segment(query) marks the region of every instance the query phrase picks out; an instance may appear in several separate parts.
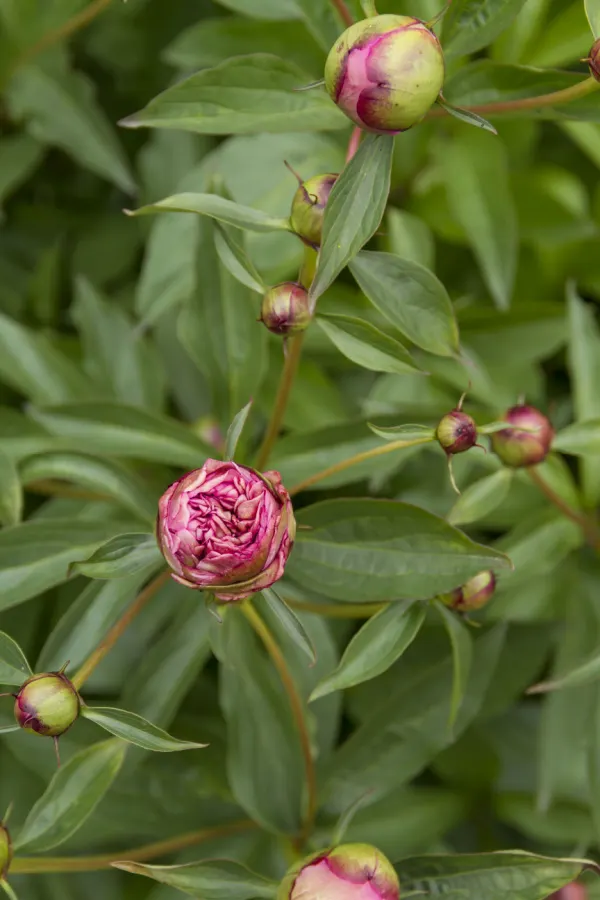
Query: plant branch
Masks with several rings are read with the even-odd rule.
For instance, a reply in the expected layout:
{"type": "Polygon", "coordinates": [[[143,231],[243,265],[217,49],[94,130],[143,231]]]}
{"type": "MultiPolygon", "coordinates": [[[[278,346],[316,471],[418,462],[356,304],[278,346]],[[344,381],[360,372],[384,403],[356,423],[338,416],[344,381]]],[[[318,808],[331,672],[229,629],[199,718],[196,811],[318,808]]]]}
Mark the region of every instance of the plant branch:
{"type": "Polygon", "coordinates": [[[344,604],[337,604],[319,603],[307,601],[300,601],[289,597],[285,597],[285,603],[293,608],[331,618],[348,619],[366,619],[371,617],[386,607],[386,603],[344,604]]]}
{"type": "Polygon", "coordinates": [[[260,472],[265,468],[280,431],[299,364],[304,338],[304,332],[289,339],[286,355],[274,406],[267,430],[257,456],[256,467],[260,472]]]}
{"type": "Polygon", "coordinates": [[[149,601],[169,578],[170,572],[166,570],[155,577],[139,594],[123,615],[108,632],[104,638],[83,664],[71,680],[78,691],[88,679],[99,664],[109,652],[131,623],[149,601]]]}
{"type": "Polygon", "coordinates": [[[589,517],[581,513],[574,509],[556,493],[553,489],[542,477],[535,467],[527,470],[530,478],[539,489],[558,510],[582,529],[586,540],[591,547],[600,553],[600,531],[596,523],[589,517]]]}
{"type": "MultiPolygon", "coordinates": [[[[488,115],[542,109],[561,105],[587,96],[600,88],[600,84],[594,78],[590,77],[570,87],[552,93],[496,103],[490,103],[461,107],[471,112],[488,115]]],[[[426,118],[436,118],[448,115],[447,111],[437,105],[429,111],[426,118]]]]}
{"type": "Polygon", "coordinates": [[[344,0],[331,0],[333,6],[340,16],[345,26],[348,27],[355,23],[352,15],[349,9],[344,0]]]}
{"type": "Polygon", "coordinates": [[[173,838],[110,854],[97,855],[86,857],[16,857],[11,864],[11,874],[43,874],[57,872],[83,872],[96,871],[110,868],[114,862],[125,859],[129,861],[142,862],[174,853],[209,840],[234,834],[258,827],[250,820],[241,820],[235,822],[187,833],[173,838]]]}
{"type": "Polygon", "coordinates": [[[307,793],[307,805],[304,825],[300,840],[303,845],[312,832],[317,806],[317,792],[315,768],[312,754],[310,737],[305,717],[302,701],[291,673],[282,652],[273,635],[249,599],[240,606],[242,611],[263,643],[278,672],[289,699],[292,712],[298,730],[304,762],[307,793]]]}
{"type": "Polygon", "coordinates": [[[431,442],[432,437],[427,437],[404,441],[400,440],[385,444],[363,452],[349,458],[333,465],[305,479],[292,487],[289,492],[291,497],[295,495],[317,483],[331,476],[354,466],[364,461],[378,457],[397,450],[431,442]]]}

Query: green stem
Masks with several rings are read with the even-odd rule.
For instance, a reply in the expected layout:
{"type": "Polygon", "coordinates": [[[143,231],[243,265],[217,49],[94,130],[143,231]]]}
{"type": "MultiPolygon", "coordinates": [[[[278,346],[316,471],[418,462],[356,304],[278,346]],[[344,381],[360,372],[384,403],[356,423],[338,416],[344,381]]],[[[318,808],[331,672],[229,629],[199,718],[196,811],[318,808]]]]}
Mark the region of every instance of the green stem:
{"type": "Polygon", "coordinates": [[[258,827],[250,820],[242,820],[192,832],[169,839],[116,853],[83,857],[16,857],[11,864],[11,872],[15,874],[43,874],[65,872],[82,872],[97,871],[110,868],[114,862],[121,860],[140,862],[172,854],[206,841],[230,835],[258,827]]]}
{"type": "Polygon", "coordinates": [[[141,591],[128,609],[109,631],[101,642],[83,664],[71,680],[78,691],[88,679],[99,664],[109,652],[133,620],[166,581],[170,575],[170,571],[164,571],[157,576],[141,591]]]}
{"type": "Polygon", "coordinates": [[[532,481],[547,498],[563,515],[571,520],[581,528],[588,544],[599,553],[600,551],[600,531],[595,521],[574,509],[556,493],[552,487],[545,481],[535,467],[527,470],[529,476],[532,481]]]}
{"type": "Polygon", "coordinates": [[[407,441],[400,440],[379,446],[367,451],[365,451],[333,465],[305,479],[292,487],[289,492],[291,497],[295,495],[317,483],[331,476],[354,466],[364,461],[378,457],[397,450],[431,442],[431,437],[425,437],[407,441]]]}
{"type": "Polygon", "coordinates": [[[352,15],[344,0],[331,0],[333,7],[337,10],[344,24],[348,27],[355,23],[352,15]]]}
{"type": "MultiPolygon", "coordinates": [[[[461,107],[469,111],[485,115],[499,114],[554,107],[580,99],[600,89],[600,83],[591,77],[568,88],[547,94],[496,103],[490,103],[461,107]]],[[[436,118],[449,115],[442,107],[437,106],[429,111],[426,118],[436,118]]]]}
{"type": "Polygon", "coordinates": [[[361,4],[364,11],[366,17],[368,18],[377,16],[378,14],[375,4],[375,0],[361,0],[361,4]]]}
{"type": "Polygon", "coordinates": [[[277,670],[289,699],[291,710],[298,730],[304,762],[307,791],[307,805],[305,819],[302,832],[300,836],[300,844],[305,844],[312,831],[316,814],[317,804],[317,793],[316,776],[311,746],[310,736],[301,698],[284,656],[272,633],[248,599],[240,608],[263,643],[277,670]]]}
{"type": "Polygon", "coordinates": [[[0,885],[7,896],[12,900],[18,900],[17,896],[14,891],[10,885],[5,879],[0,880],[0,885]]]}

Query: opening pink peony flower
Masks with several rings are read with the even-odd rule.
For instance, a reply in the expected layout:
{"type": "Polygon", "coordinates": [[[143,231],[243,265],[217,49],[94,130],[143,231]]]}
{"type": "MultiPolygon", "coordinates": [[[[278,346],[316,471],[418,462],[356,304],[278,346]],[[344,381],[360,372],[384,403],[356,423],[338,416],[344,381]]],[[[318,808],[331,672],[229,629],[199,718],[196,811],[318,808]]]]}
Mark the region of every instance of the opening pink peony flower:
{"type": "Polygon", "coordinates": [[[187,587],[214,592],[217,599],[226,602],[244,599],[276,582],[282,576],[295,536],[295,521],[291,501],[278,472],[270,471],[262,475],[252,469],[232,462],[208,459],[202,467],[187,474],[170,486],[160,500],[157,530],[159,546],[173,572],[173,578],[187,587]]]}
{"type": "Polygon", "coordinates": [[[383,854],[374,847],[364,844],[347,844],[309,858],[292,869],[281,884],[277,900],[398,900],[400,893],[399,881],[394,868],[383,854]]]}

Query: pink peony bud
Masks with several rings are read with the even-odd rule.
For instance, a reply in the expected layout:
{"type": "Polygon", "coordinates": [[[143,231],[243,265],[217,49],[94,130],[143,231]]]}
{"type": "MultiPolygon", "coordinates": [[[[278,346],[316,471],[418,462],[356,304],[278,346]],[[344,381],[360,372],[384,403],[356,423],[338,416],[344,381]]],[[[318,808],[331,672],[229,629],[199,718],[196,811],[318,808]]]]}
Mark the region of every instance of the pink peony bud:
{"type": "Polygon", "coordinates": [[[447,606],[459,611],[466,612],[479,609],[486,605],[495,592],[496,578],[492,571],[483,571],[469,580],[463,585],[447,594],[440,595],[440,600],[447,606]]]}
{"type": "Polygon", "coordinates": [[[325,209],[333,186],[338,178],[337,174],[328,174],[314,177],[301,183],[293,199],[290,222],[293,230],[305,242],[314,247],[320,246],[322,235],[322,228],[325,209]]]}
{"type": "Polygon", "coordinates": [[[308,292],[299,284],[292,282],[285,282],[270,289],[264,296],[261,308],[261,320],[271,333],[282,336],[293,335],[305,330],[310,323],[312,316],[308,292]]]}
{"type": "Polygon", "coordinates": [[[295,865],[286,876],[279,889],[277,900],[399,900],[400,886],[396,872],[385,856],[374,847],[366,844],[347,844],[328,851],[324,851],[306,859],[295,865]]]}
{"type": "Polygon", "coordinates": [[[281,578],[294,541],[296,526],[291,501],[278,472],[270,471],[262,475],[250,468],[231,462],[208,459],[202,467],[187,474],[170,486],[159,501],[157,535],[160,548],[173,572],[173,578],[187,587],[214,592],[217,599],[223,602],[238,601],[268,587],[281,578]]]}
{"type": "Polygon", "coordinates": [[[14,711],[17,724],[26,731],[44,736],[58,737],[66,732],[78,718],[80,713],[80,700],[76,688],[62,672],[56,673],[45,673],[34,675],[24,683],[16,696],[14,711]]]}
{"type": "Polygon", "coordinates": [[[330,96],[342,111],[361,128],[380,133],[395,133],[407,130],[421,120],[439,96],[444,80],[444,59],[438,39],[422,21],[411,17],[387,14],[366,19],[356,23],[344,32],[330,51],[325,68],[325,83],[330,96]]]}
{"type": "Polygon", "coordinates": [[[473,419],[468,415],[457,408],[444,416],[440,421],[436,430],[436,436],[438,441],[447,454],[451,455],[464,452],[475,446],[477,442],[477,428],[473,419]]]}
{"type": "Polygon", "coordinates": [[[591,49],[587,60],[590,73],[595,80],[600,82],[600,39],[596,40],[591,49]]]}
{"type": "Polygon", "coordinates": [[[554,435],[554,431],[548,418],[535,408],[530,406],[520,405],[508,410],[503,418],[515,428],[507,428],[495,433],[491,436],[492,448],[506,466],[514,468],[525,467],[535,465],[543,461],[549,452],[554,435]]]}

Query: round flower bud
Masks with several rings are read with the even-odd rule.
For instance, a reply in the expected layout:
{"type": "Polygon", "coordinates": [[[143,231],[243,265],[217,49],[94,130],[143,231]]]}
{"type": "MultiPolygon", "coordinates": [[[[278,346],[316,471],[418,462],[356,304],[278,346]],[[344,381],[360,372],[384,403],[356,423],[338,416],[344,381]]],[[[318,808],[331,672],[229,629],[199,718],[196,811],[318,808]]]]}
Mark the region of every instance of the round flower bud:
{"type": "Polygon", "coordinates": [[[382,853],[374,847],[366,844],[347,844],[314,855],[298,863],[288,872],[279,889],[277,900],[343,900],[398,900],[401,892],[398,877],[392,865],[382,853]]]}
{"type": "Polygon", "coordinates": [[[446,605],[456,610],[465,612],[477,610],[486,605],[493,595],[496,587],[496,577],[492,571],[483,571],[469,580],[465,584],[449,593],[440,595],[441,601],[446,605]]]}
{"type": "Polygon", "coordinates": [[[314,247],[320,246],[322,235],[322,228],[325,208],[333,186],[338,178],[338,174],[327,174],[314,177],[305,182],[301,183],[293,198],[290,222],[293,230],[304,241],[314,247]]]}
{"type": "Polygon", "coordinates": [[[454,409],[440,420],[436,430],[436,436],[438,441],[447,454],[455,454],[465,452],[477,444],[477,428],[473,419],[459,409],[454,409]]]}
{"type": "Polygon", "coordinates": [[[264,295],[261,308],[261,320],[272,333],[285,336],[293,335],[305,330],[310,323],[312,317],[308,292],[299,284],[292,282],[285,282],[272,288],[264,295]]]}
{"type": "Polygon", "coordinates": [[[530,406],[518,405],[508,410],[504,417],[507,422],[514,427],[501,430],[491,435],[492,448],[505,465],[514,468],[525,467],[535,465],[543,461],[549,452],[554,435],[554,431],[548,418],[535,408],[530,406]]]}
{"type": "Polygon", "coordinates": [[[214,592],[216,599],[224,603],[241,600],[271,585],[281,578],[295,538],[296,525],[291,502],[278,472],[271,471],[261,474],[252,469],[233,462],[208,459],[201,468],[187,474],[170,486],[160,500],[157,527],[157,536],[160,548],[173,573],[173,578],[186,587],[214,592]]]}
{"type": "Polygon", "coordinates": [[[342,111],[361,128],[380,133],[395,133],[407,130],[422,119],[439,96],[444,80],[444,60],[441,47],[435,34],[420,20],[406,16],[386,14],[359,21],[346,30],[331,49],[325,67],[325,83],[330,96],[342,111]]]}
{"type": "Polygon", "coordinates": [[[0,823],[0,880],[5,879],[9,870],[13,855],[12,843],[9,832],[5,826],[0,823]]]}
{"type": "Polygon", "coordinates": [[[596,40],[591,49],[587,60],[590,73],[596,81],[600,81],[600,39],[596,40]]]}
{"type": "Polygon", "coordinates": [[[24,730],[44,736],[58,737],[65,733],[76,721],[80,712],[80,700],[76,689],[68,678],[62,673],[44,673],[33,676],[22,685],[16,697],[14,711],[17,724],[24,730]]]}

